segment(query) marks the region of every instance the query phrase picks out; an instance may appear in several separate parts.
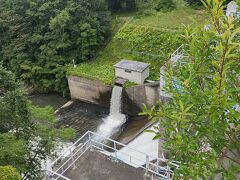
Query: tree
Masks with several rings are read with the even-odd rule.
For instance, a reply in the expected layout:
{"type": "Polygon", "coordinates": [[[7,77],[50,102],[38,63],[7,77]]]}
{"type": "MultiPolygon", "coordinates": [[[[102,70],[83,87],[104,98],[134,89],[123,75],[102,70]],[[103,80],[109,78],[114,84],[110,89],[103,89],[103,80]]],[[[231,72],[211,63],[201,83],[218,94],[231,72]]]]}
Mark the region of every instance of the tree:
{"type": "Polygon", "coordinates": [[[77,64],[88,60],[94,57],[99,48],[109,36],[111,31],[110,22],[110,14],[107,9],[107,5],[105,0],[100,0],[96,1],[92,0],[55,0],[51,1],[25,0],[21,1],[11,0],[0,0],[0,61],[4,66],[12,71],[27,84],[35,88],[47,91],[56,91],[66,95],[68,90],[66,76],[67,65],[72,64],[73,58],[77,64]]]}
{"type": "Polygon", "coordinates": [[[155,9],[155,10],[160,11],[166,12],[167,11],[171,11],[175,9],[176,9],[176,5],[174,1],[172,0],[161,0],[156,4],[155,9]]]}
{"type": "Polygon", "coordinates": [[[108,4],[109,9],[113,12],[116,12],[122,10],[132,11],[136,10],[137,6],[136,8],[136,0],[106,0],[108,4]]]}
{"type": "Polygon", "coordinates": [[[118,11],[122,8],[122,1],[124,0],[107,0],[109,9],[113,12],[118,11]]]}
{"type": "Polygon", "coordinates": [[[36,107],[31,104],[24,95],[24,91],[22,90],[20,85],[12,74],[1,66],[0,67],[0,82],[5,82],[0,87],[0,91],[3,92],[0,101],[0,166],[6,166],[10,165],[16,168],[22,176],[22,179],[41,179],[42,173],[42,162],[48,157],[54,156],[54,150],[58,143],[73,138],[75,133],[73,129],[61,128],[57,129],[55,128],[56,122],[53,109],[49,107],[43,108],[36,107]]]}
{"type": "Polygon", "coordinates": [[[134,0],[126,0],[126,8],[129,12],[130,11],[136,10],[136,1],[134,0]]]}
{"type": "Polygon", "coordinates": [[[0,166],[0,179],[3,180],[21,180],[21,176],[20,175],[14,167],[10,166],[0,166]]]}
{"type": "Polygon", "coordinates": [[[226,179],[236,179],[236,173],[239,173],[240,161],[240,128],[239,124],[240,114],[236,109],[236,105],[240,102],[239,90],[240,80],[239,82],[240,66],[239,60],[240,54],[240,40],[240,21],[234,17],[226,17],[223,5],[224,1],[207,0],[202,2],[211,15],[211,19],[205,27],[201,26],[195,28],[187,27],[184,37],[186,44],[186,50],[188,57],[185,63],[178,63],[175,68],[170,65],[166,65],[166,73],[164,77],[166,84],[164,89],[166,93],[171,95],[171,99],[166,103],[160,103],[159,107],[145,112],[161,123],[155,133],[157,138],[162,138],[166,140],[164,146],[171,160],[179,160],[180,168],[175,170],[176,177],[183,175],[185,179],[205,179],[208,177],[214,177],[218,172],[226,179]]]}

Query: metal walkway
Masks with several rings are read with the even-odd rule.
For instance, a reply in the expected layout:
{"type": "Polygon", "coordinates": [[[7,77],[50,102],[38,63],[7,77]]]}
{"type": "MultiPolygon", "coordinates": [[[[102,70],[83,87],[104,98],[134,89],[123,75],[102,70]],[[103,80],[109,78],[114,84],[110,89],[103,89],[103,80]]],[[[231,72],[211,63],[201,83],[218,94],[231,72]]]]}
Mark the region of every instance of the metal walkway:
{"type": "Polygon", "coordinates": [[[166,159],[151,156],[147,154],[109,138],[104,137],[100,135],[90,131],[88,131],[79,139],[71,146],[66,150],[54,161],[52,163],[48,169],[46,169],[46,179],[51,180],[72,180],[64,176],[65,173],[70,170],[76,168],[77,161],[84,155],[84,153],[91,149],[99,150],[99,152],[109,156],[114,159],[133,166],[133,168],[137,166],[145,170],[146,174],[153,175],[159,179],[172,179],[173,175],[173,170],[179,167],[177,164],[170,162],[166,159]],[[122,147],[126,150],[121,151],[122,147]],[[130,153],[128,153],[128,149],[130,153]]]}

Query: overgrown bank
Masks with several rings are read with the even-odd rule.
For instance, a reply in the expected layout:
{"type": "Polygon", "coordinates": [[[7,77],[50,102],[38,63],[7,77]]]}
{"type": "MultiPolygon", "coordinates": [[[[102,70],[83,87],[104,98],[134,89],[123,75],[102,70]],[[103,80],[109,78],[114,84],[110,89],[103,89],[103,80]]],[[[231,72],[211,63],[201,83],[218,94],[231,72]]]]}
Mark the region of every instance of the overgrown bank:
{"type": "MultiPolygon", "coordinates": [[[[206,16],[205,11],[198,11],[188,8],[183,9],[165,13],[159,13],[156,15],[133,16],[131,21],[126,23],[116,34],[112,40],[107,46],[99,55],[95,60],[79,64],[76,68],[71,67],[68,71],[68,75],[72,75],[99,80],[107,84],[112,84],[115,78],[113,65],[122,59],[127,59],[140,61],[150,63],[150,80],[159,80],[159,70],[165,61],[169,60],[170,55],[182,44],[181,39],[181,35],[184,31],[184,27],[183,24],[189,24],[194,23],[191,19],[191,17],[197,20],[195,23],[203,22],[206,16]],[[183,18],[179,18],[180,15],[183,18]]],[[[119,19],[119,16],[115,17],[119,19]]]]}

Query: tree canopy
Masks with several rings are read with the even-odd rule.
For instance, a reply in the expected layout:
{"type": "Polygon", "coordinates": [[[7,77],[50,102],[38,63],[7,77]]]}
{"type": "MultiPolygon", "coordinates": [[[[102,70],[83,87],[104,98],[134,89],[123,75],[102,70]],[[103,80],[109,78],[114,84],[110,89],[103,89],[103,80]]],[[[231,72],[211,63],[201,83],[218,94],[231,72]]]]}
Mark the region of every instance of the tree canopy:
{"type": "Polygon", "coordinates": [[[131,11],[136,10],[137,6],[136,1],[138,0],[106,0],[108,4],[109,9],[113,12],[120,11],[120,10],[124,10],[131,11]]]}
{"type": "Polygon", "coordinates": [[[0,0],[0,60],[4,66],[12,71],[19,77],[27,83],[35,86],[44,90],[54,90],[66,94],[67,87],[65,69],[65,65],[73,63],[73,60],[78,63],[91,59],[95,54],[98,49],[110,34],[110,17],[105,0],[56,0],[51,1],[45,0],[41,1],[35,0],[0,0]]]}
{"type": "Polygon", "coordinates": [[[30,104],[24,94],[24,92],[21,88],[21,84],[17,82],[13,74],[0,66],[0,82],[5,82],[0,87],[0,91],[2,94],[0,98],[0,166],[13,166],[23,175],[23,179],[41,179],[42,173],[42,164],[46,158],[54,155],[54,149],[59,142],[72,138],[75,132],[71,129],[67,129],[63,128],[57,129],[55,127],[56,122],[53,109],[49,107],[43,108],[36,107],[30,104]]]}

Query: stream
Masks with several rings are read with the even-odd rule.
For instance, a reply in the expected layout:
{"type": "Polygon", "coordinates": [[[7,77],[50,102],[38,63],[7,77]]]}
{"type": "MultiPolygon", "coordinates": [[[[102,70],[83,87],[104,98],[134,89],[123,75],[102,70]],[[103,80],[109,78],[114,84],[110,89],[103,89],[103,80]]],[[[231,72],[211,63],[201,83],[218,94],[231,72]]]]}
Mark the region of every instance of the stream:
{"type": "MultiPolygon", "coordinates": [[[[80,101],[74,101],[70,106],[61,110],[56,113],[56,116],[58,120],[58,126],[70,127],[76,129],[76,138],[80,138],[83,134],[89,130],[95,132],[97,132],[98,127],[103,123],[105,118],[109,115],[109,109],[97,105],[84,102],[80,101]]],[[[112,138],[126,144],[149,122],[148,119],[136,117],[137,118],[128,117],[127,121],[112,138]]],[[[64,98],[56,94],[40,94],[38,95],[34,95],[29,97],[33,104],[42,107],[48,106],[52,106],[56,110],[61,107],[71,99],[67,98],[64,98]]]]}

